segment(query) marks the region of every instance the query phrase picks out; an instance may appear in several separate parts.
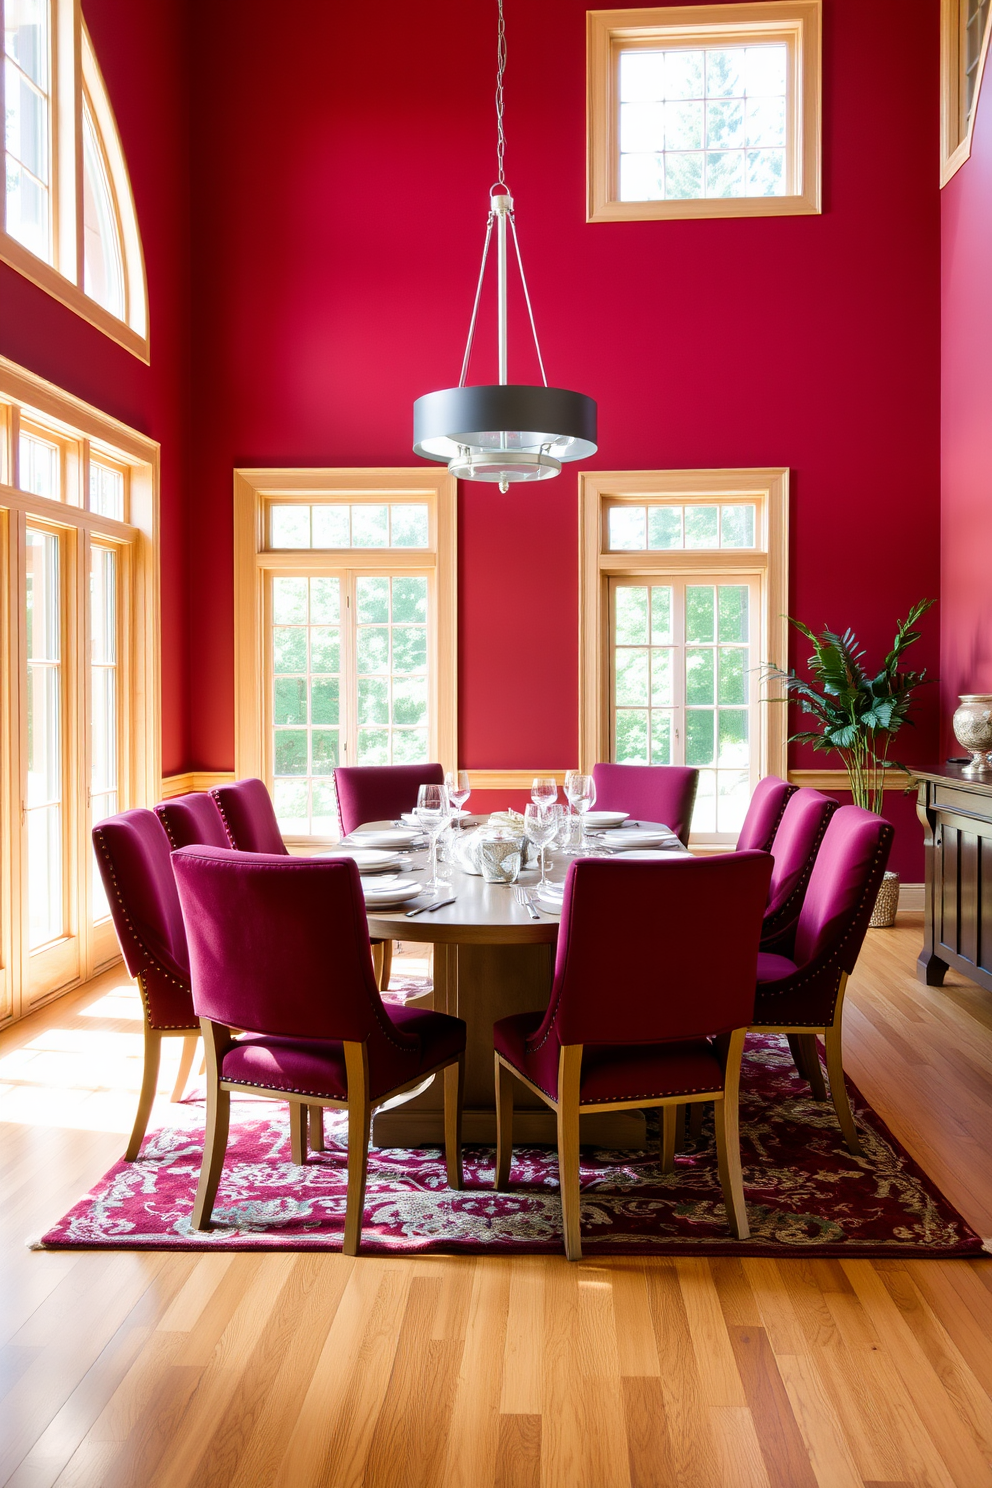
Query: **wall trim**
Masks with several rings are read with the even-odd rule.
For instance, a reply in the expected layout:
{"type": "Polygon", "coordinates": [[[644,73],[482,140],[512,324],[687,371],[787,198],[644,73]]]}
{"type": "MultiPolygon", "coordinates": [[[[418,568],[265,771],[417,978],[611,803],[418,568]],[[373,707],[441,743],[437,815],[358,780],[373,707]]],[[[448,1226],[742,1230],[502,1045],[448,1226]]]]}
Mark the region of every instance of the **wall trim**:
{"type": "Polygon", "coordinates": [[[925,885],[921,883],[901,883],[900,888],[898,906],[898,912],[923,912],[925,905],[925,885]]]}
{"type": "Polygon", "coordinates": [[[162,778],[160,799],[169,799],[182,795],[197,792],[204,792],[215,786],[233,782],[236,777],[233,771],[226,772],[188,772],[162,778]]]}
{"type": "MultiPolygon", "coordinates": [[[[468,769],[473,789],[485,790],[498,789],[529,789],[532,780],[539,776],[554,777],[560,786],[564,783],[565,768],[551,769],[507,769],[462,767],[468,769]]],[[[788,770],[788,779],[793,784],[826,791],[844,791],[849,789],[847,773],[844,769],[788,770]]],[[[904,790],[913,777],[901,771],[893,770],[884,782],[885,790],[904,790]]]]}
{"type": "MultiPolygon", "coordinates": [[[[807,770],[801,769],[788,771],[788,781],[798,786],[810,787],[824,791],[849,791],[847,772],[841,769],[825,770],[807,770]]],[[[913,777],[899,769],[886,773],[883,783],[884,791],[904,791],[913,781],[913,777]]]]}

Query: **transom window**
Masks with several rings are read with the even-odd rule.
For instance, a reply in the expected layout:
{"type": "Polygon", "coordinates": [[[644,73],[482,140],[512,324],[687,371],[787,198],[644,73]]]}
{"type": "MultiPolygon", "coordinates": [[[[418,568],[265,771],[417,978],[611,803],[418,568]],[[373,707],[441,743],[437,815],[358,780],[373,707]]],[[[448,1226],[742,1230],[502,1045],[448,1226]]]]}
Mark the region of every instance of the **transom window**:
{"type": "Polygon", "coordinates": [[[448,476],[422,470],[305,472],[313,489],[302,495],[303,471],[238,472],[236,483],[238,726],[237,771],[267,779],[284,836],[290,841],[334,840],[338,828],[332,773],[337,766],[407,764],[455,758],[455,484],[448,476]],[[259,533],[265,534],[265,547],[255,550],[259,533]]]}
{"type": "Polygon", "coordinates": [[[3,37],[4,183],[0,224],[0,258],[139,356],[148,361],[147,302],[140,240],[129,181],[113,114],[77,0],[0,0],[3,37]]]}
{"type": "Polygon", "coordinates": [[[425,548],[429,547],[429,506],[423,503],[387,503],[370,502],[361,504],[330,503],[324,504],[271,504],[269,546],[273,549],[315,548],[324,549],[359,547],[404,547],[425,548]]]}
{"type": "Polygon", "coordinates": [[[785,709],[764,704],[759,686],[760,664],[786,654],[788,479],[784,470],[582,473],[580,517],[582,554],[580,658],[580,758],[587,769],[598,759],[633,765],[688,765],[699,771],[691,840],[723,846],[735,840],[754,786],[763,773],[785,773],[785,709]]]}
{"type": "Polygon", "coordinates": [[[769,0],[759,3],[589,13],[589,221],[674,216],[760,215],[819,211],[819,60],[820,0],[769,0]]]}

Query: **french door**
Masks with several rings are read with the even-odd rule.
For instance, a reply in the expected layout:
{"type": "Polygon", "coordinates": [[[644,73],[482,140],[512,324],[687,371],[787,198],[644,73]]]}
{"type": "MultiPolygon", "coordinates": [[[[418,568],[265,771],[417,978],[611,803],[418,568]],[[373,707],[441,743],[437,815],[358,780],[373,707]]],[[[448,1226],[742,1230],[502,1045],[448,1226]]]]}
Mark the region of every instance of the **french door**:
{"type": "Polygon", "coordinates": [[[735,839],[758,777],[758,675],[760,606],[760,576],[723,572],[716,574],[677,573],[611,577],[609,646],[612,759],[621,763],[694,766],[700,771],[692,831],[719,840],[735,839]]]}

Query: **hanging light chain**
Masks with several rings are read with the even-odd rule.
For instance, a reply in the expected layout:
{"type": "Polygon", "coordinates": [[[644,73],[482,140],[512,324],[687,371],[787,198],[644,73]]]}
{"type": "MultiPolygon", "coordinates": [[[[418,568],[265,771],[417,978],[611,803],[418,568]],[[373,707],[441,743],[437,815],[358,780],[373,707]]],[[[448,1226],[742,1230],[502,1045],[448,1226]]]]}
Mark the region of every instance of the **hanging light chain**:
{"type": "Polygon", "coordinates": [[[503,0],[498,0],[497,57],[497,73],[495,99],[497,124],[497,183],[504,186],[504,161],[505,143],[504,120],[504,91],[503,82],[507,56],[505,28],[503,10],[503,0]]]}

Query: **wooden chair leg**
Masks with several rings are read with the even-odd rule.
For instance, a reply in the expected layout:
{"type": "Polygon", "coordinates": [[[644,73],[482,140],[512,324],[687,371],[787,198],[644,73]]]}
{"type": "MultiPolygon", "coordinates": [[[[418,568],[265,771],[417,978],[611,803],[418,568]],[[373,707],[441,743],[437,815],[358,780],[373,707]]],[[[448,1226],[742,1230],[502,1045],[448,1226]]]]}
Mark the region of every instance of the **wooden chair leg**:
{"type": "Polygon", "coordinates": [[[462,1114],[464,1090],[464,1054],[455,1062],[444,1069],[444,1127],[447,1176],[449,1187],[460,1190],[463,1186],[462,1151],[462,1114]]]}
{"type": "Polygon", "coordinates": [[[837,1117],[847,1148],[852,1155],[861,1155],[862,1151],[847,1093],[843,1069],[841,1025],[839,1021],[825,1031],[826,1064],[831,1097],[837,1117]]]}
{"type": "Polygon", "coordinates": [[[730,1036],[726,1051],[724,1097],[714,1102],[716,1143],[719,1176],[730,1228],[734,1237],[742,1241],[750,1237],[741,1173],[738,1116],[740,1063],[744,1044],[745,1030],[735,1030],[730,1036]]]}
{"type": "Polygon", "coordinates": [[[512,1074],[495,1055],[495,1089],[497,1134],[496,1151],[496,1170],[493,1189],[499,1191],[508,1189],[512,1156],[514,1095],[512,1074]]]}
{"type": "Polygon", "coordinates": [[[378,984],[381,992],[389,988],[393,956],[393,940],[385,940],[382,944],[382,956],[381,971],[378,984]]]}
{"type": "Polygon", "coordinates": [[[305,1164],[308,1155],[307,1142],[307,1130],[308,1108],[302,1101],[289,1101],[290,1138],[291,1142],[291,1160],[295,1166],[301,1166],[305,1164]]]}
{"type": "Polygon", "coordinates": [[[674,1105],[661,1106],[661,1167],[663,1173],[670,1174],[674,1172],[679,1120],[680,1113],[685,1108],[674,1105]]]}
{"type": "Polygon", "coordinates": [[[798,1036],[798,1040],[803,1049],[806,1066],[806,1077],[809,1082],[813,1099],[817,1101],[826,1101],[827,1095],[815,1034],[803,1034],[798,1036]]]}
{"type": "Polygon", "coordinates": [[[581,1200],[579,1174],[580,1147],[579,1136],[579,1097],[581,1070],[582,1045],[567,1045],[561,1047],[559,1064],[557,1127],[559,1178],[565,1251],[568,1261],[579,1261],[582,1255],[580,1223],[581,1200]]]}
{"type": "Polygon", "coordinates": [[[183,1097],[195,1054],[199,1036],[198,1034],[189,1034],[184,1039],[176,1080],[170,1100],[174,1103],[180,1102],[183,1097]]]}
{"type": "Polygon", "coordinates": [[[134,1123],[124,1159],[130,1163],[137,1158],[146,1130],[148,1121],[157,1091],[160,1062],[162,1035],[146,1025],[144,1032],[144,1056],[142,1080],[134,1123]]]}
{"type": "Polygon", "coordinates": [[[193,1209],[192,1225],[195,1230],[210,1229],[211,1215],[225,1156],[229,1130],[230,1108],[230,1091],[217,1088],[216,1081],[210,1080],[207,1092],[207,1112],[204,1150],[199,1181],[193,1209]]]}
{"type": "Polygon", "coordinates": [[[687,1106],[687,1135],[697,1146],[701,1139],[706,1102],[693,1102],[687,1106]]]}
{"type": "Polygon", "coordinates": [[[309,1126],[309,1147],[312,1152],[322,1152],[326,1150],[324,1134],[323,1117],[324,1107],[315,1103],[308,1106],[309,1126]]]}
{"type": "Polygon", "coordinates": [[[342,1253],[351,1256],[357,1255],[360,1247],[363,1218],[371,1119],[371,1106],[368,1094],[368,1075],[367,1048],[366,1044],[344,1041],[348,1091],[348,1172],[346,1214],[342,1253]]]}
{"type": "Polygon", "coordinates": [[[374,974],[377,986],[381,989],[384,957],[384,942],[380,941],[371,945],[371,951],[374,974]]]}

